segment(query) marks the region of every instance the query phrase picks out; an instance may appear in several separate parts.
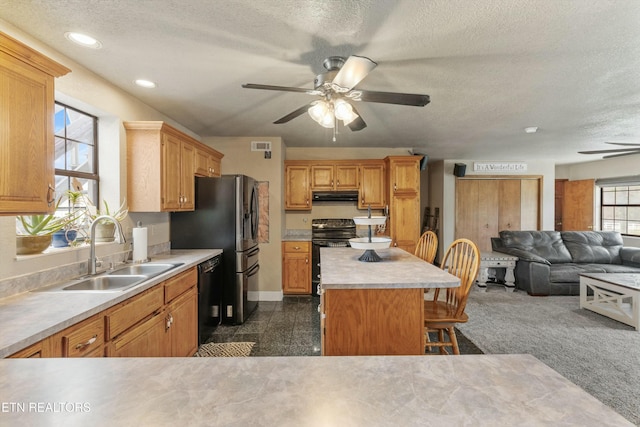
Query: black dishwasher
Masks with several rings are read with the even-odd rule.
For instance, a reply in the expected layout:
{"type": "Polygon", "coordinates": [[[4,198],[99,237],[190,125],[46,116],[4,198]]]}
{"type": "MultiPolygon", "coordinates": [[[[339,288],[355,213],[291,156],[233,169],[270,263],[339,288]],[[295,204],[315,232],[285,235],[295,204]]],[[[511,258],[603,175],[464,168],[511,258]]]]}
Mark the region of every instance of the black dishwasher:
{"type": "Polygon", "coordinates": [[[199,344],[206,342],[214,328],[220,324],[221,320],[222,290],[222,275],[221,254],[205,261],[198,265],[198,336],[199,344]]]}

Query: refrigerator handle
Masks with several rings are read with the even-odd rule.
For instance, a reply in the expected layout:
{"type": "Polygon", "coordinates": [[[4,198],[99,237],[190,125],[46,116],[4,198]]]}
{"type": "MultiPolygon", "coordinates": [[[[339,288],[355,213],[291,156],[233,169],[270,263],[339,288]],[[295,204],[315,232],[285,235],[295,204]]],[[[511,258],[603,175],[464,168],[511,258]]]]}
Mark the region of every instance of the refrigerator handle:
{"type": "Polygon", "coordinates": [[[259,269],[260,269],[260,265],[258,264],[248,272],[247,273],[247,277],[250,277],[258,273],[259,269]]]}
{"type": "Polygon", "coordinates": [[[259,247],[256,247],[256,248],[247,253],[247,257],[250,257],[255,255],[259,253],[260,250],[259,247]]]}

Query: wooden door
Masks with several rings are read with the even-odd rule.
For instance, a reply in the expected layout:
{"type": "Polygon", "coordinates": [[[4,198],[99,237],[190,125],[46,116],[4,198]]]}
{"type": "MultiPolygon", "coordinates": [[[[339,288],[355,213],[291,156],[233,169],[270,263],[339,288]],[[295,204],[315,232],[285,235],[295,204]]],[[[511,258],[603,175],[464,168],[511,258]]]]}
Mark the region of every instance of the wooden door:
{"type": "Polygon", "coordinates": [[[564,179],[555,179],[555,192],[554,215],[554,225],[555,231],[562,231],[563,211],[564,187],[564,183],[568,180],[564,179]]]}
{"type": "Polygon", "coordinates": [[[492,235],[487,238],[490,242],[490,237],[496,237],[501,230],[520,230],[521,226],[520,222],[521,218],[521,185],[522,181],[518,179],[506,179],[497,181],[499,190],[498,193],[498,214],[497,229],[491,230],[492,235]]]}
{"type": "Polygon", "coordinates": [[[564,186],[564,192],[562,212],[562,231],[578,231],[593,230],[594,218],[594,201],[595,183],[593,179],[585,180],[565,181],[564,186]]]}
{"type": "Polygon", "coordinates": [[[181,151],[181,175],[180,180],[181,192],[181,197],[180,210],[188,211],[195,209],[195,179],[194,175],[195,165],[195,150],[194,146],[186,142],[183,141],[181,151]]]}
{"type": "Polygon", "coordinates": [[[54,78],[68,73],[69,69],[53,61],[7,35],[0,33],[0,86],[1,90],[0,103],[0,170],[0,214],[19,214],[53,212],[55,195],[54,190],[54,78]]]}
{"type": "Polygon", "coordinates": [[[420,237],[419,198],[417,195],[406,194],[408,195],[397,195],[392,199],[389,222],[391,227],[391,235],[393,246],[398,247],[412,253],[414,252],[417,241],[420,237]]]}
{"type": "Polygon", "coordinates": [[[408,158],[391,160],[390,165],[390,181],[391,191],[394,193],[413,193],[418,191],[419,187],[420,172],[419,167],[419,158],[413,156],[408,158]]]}
{"type": "Polygon", "coordinates": [[[498,235],[499,229],[499,217],[500,183],[496,180],[474,179],[457,179],[456,183],[455,230],[455,238],[466,238],[473,241],[481,251],[490,251],[491,247],[490,238],[498,235]]]}
{"type": "Polygon", "coordinates": [[[541,179],[524,179],[521,181],[520,214],[520,230],[540,230],[540,195],[541,187],[540,189],[541,179]]]}
{"type": "Polygon", "coordinates": [[[163,134],[163,146],[162,171],[163,175],[162,186],[162,191],[163,195],[162,206],[163,211],[176,211],[180,209],[181,193],[181,177],[182,171],[181,167],[182,149],[182,143],[177,137],[167,134],[163,134]]]}
{"type": "Polygon", "coordinates": [[[336,165],[335,172],[335,190],[358,190],[358,165],[336,165]]]}
{"type": "Polygon", "coordinates": [[[185,293],[170,304],[167,311],[167,319],[170,323],[168,330],[170,336],[169,340],[171,349],[170,356],[175,357],[190,357],[197,351],[198,341],[197,330],[198,332],[198,299],[197,290],[195,287],[185,293]]]}
{"type": "Polygon", "coordinates": [[[334,165],[312,165],[311,168],[311,190],[315,191],[320,190],[330,191],[334,189],[334,165]]]}
{"type": "Polygon", "coordinates": [[[380,163],[381,164],[367,164],[360,166],[360,183],[358,207],[360,209],[366,209],[370,206],[373,208],[385,208],[385,175],[384,164],[380,163]]]}
{"type": "Polygon", "coordinates": [[[123,334],[117,339],[113,341],[108,352],[110,357],[167,357],[170,355],[167,344],[165,331],[166,325],[165,313],[161,312],[146,321],[123,334]]]}
{"type": "Polygon", "coordinates": [[[286,166],[285,175],[285,209],[294,210],[311,210],[310,197],[311,199],[310,180],[310,168],[307,166],[286,166]]]}
{"type": "Polygon", "coordinates": [[[311,269],[310,258],[308,252],[294,253],[289,252],[284,254],[283,263],[283,293],[288,294],[311,294],[311,269]]]}

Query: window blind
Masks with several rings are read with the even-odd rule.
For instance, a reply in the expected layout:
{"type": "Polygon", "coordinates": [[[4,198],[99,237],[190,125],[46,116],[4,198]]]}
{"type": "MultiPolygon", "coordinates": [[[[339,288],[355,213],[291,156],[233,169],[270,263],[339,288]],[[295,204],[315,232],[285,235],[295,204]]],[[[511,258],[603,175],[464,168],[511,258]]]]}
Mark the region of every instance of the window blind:
{"type": "Polygon", "coordinates": [[[595,185],[602,187],[627,186],[640,185],[640,175],[629,176],[608,178],[595,179],[595,185]]]}

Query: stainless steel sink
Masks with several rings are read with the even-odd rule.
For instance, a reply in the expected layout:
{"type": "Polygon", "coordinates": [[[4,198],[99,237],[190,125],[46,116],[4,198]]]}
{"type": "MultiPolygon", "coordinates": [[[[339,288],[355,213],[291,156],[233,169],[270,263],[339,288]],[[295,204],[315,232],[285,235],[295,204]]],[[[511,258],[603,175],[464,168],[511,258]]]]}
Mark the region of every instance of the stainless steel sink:
{"type": "Polygon", "coordinates": [[[119,268],[112,272],[108,273],[110,275],[117,275],[121,276],[126,275],[143,275],[149,277],[155,276],[179,266],[183,264],[181,263],[177,264],[173,263],[149,263],[147,264],[136,264],[128,265],[122,268],[119,268]]]}
{"type": "Polygon", "coordinates": [[[148,279],[148,277],[143,275],[128,275],[122,276],[109,275],[105,276],[98,276],[85,279],[79,282],[62,288],[63,291],[121,291],[127,288],[131,287],[148,279]]]}

